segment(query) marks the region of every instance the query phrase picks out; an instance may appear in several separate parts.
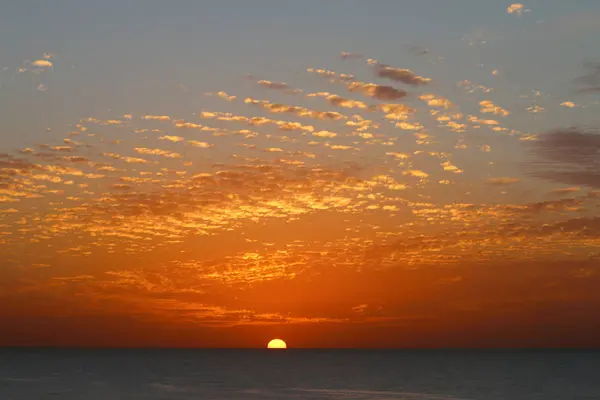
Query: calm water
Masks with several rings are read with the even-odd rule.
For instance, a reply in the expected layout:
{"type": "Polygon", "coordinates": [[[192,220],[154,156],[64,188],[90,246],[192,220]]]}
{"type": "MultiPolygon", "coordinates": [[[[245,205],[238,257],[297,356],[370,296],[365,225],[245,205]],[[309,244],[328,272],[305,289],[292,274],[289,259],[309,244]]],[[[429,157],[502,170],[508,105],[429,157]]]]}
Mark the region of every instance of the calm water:
{"type": "Polygon", "coordinates": [[[25,350],[0,349],[0,400],[84,399],[88,400],[221,399],[453,399],[553,400],[600,400],[600,351],[368,351],[303,350],[289,351],[239,350],[25,350]]]}

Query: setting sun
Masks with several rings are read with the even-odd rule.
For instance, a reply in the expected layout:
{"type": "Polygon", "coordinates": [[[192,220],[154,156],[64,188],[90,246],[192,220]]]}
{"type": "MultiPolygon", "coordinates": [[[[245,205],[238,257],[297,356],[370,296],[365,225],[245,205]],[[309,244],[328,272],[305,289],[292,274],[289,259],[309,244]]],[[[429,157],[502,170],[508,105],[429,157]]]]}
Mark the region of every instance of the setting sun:
{"type": "Polygon", "coordinates": [[[274,339],[270,341],[267,346],[268,349],[286,349],[287,347],[286,343],[283,340],[279,339],[274,339]]]}

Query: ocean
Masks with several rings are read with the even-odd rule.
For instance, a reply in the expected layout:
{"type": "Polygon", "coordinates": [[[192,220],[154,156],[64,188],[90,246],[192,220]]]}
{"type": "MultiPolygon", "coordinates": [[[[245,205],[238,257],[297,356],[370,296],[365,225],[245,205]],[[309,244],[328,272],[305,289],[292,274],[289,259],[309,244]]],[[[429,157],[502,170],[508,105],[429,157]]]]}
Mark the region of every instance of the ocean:
{"type": "Polygon", "coordinates": [[[600,400],[600,351],[570,350],[279,350],[202,350],[195,349],[155,350],[21,349],[0,349],[0,400],[40,400],[51,399],[120,400],[299,399],[375,399],[438,400],[461,399],[496,400],[600,400]]]}

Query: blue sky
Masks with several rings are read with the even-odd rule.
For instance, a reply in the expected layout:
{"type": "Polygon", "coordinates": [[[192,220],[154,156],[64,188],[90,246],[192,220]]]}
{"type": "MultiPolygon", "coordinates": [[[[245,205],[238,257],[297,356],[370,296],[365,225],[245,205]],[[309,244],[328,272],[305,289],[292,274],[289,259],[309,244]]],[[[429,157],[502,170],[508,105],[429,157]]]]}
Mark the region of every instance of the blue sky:
{"type": "MultiPolygon", "coordinates": [[[[340,51],[357,51],[390,64],[423,70],[443,79],[456,80],[477,77],[489,80],[489,68],[504,68],[512,75],[505,89],[510,97],[523,89],[524,84],[542,91],[551,90],[562,96],[569,96],[571,80],[582,73],[582,60],[595,57],[600,49],[594,28],[577,27],[576,17],[600,12],[600,5],[593,1],[540,1],[525,5],[533,9],[519,18],[506,14],[504,1],[455,1],[443,4],[438,1],[378,1],[374,3],[350,0],[290,2],[270,1],[183,1],[173,4],[160,1],[128,2],[110,1],[99,2],[61,1],[55,3],[26,1],[9,2],[1,6],[0,29],[1,67],[9,69],[2,72],[0,98],[4,127],[18,131],[21,138],[33,138],[33,131],[49,124],[63,124],[85,112],[102,112],[109,109],[129,109],[133,112],[156,112],[167,107],[188,111],[198,104],[177,90],[180,83],[194,91],[237,89],[244,74],[251,72],[277,79],[304,79],[299,76],[309,66],[331,65],[332,56],[340,51]],[[48,74],[38,79],[18,77],[14,72],[24,60],[36,58],[45,52],[57,53],[56,67],[48,74]],[[423,46],[448,59],[442,71],[408,55],[405,48],[409,45],[423,46]],[[488,43],[471,48],[465,45],[464,37],[483,38],[488,43]],[[43,81],[50,90],[43,96],[29,89],[43,81]],[[575,15],[571,26],[564,28],[557,21],[566,20],[569,15],[575,15]],[[24,118],[30,111],[48,118],[24,118]],[[476,66],[481,63],[485,65],[484,71],[476,66]]],[[[537,123],[523,121],[534,130],[537,123]]]]}

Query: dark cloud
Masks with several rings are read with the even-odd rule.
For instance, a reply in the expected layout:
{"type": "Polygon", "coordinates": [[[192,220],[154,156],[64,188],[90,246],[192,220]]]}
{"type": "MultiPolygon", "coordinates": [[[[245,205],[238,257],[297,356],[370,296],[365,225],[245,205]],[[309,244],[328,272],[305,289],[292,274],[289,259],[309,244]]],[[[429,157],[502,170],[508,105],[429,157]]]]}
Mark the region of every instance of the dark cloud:
{"type": "Polygon", "coordinates": [[[414,86],[425,85],[429,83],[430,79],[422,77],[417,75],[412,71],[408,69],[404,69],[396,68],[381,64],[376,66],[376,75],[382,78],[385,78],[404,83],[410,85],[414,86]]]}
{"type": "Polygon", "coordinates": [[[407,92],[395,88],[390,86],[372,84],[372,83],[353,82],[348,85],[348,90],[352,92],[362,92],[364,95],[382,100],[390,101],[397,100],[406,96],[407,92]]]}
{"type": "Polygon", "coordinates": [[[531,169],[531,174],[537,177],[571,185],[583,185],[593,187],[600,187],[600,133],[597,129],[589,130],[574,128],[559,130],[540,135],[538,140],[529,143],[530,149],[539,159],[534,162],[528,163],[527,167],[531,169]]]}
{"type": "Polygon", "coordinates": [[[583,93],[600,93],[600,62],[586,62],[585,66],[588,71],[589,72],[585,75],[576,79],[576,83],[582,86],[579,91],[583,93]]]}
{"type": "Polygon", "coordinates": [[[549,225],[543,227],[543,232],[559,232],[563,233],[568,232],[586,236],[595,237],[600,236],[600,220],[599,216],[594,218],[580,218],[572,219],[549,225]]]}

